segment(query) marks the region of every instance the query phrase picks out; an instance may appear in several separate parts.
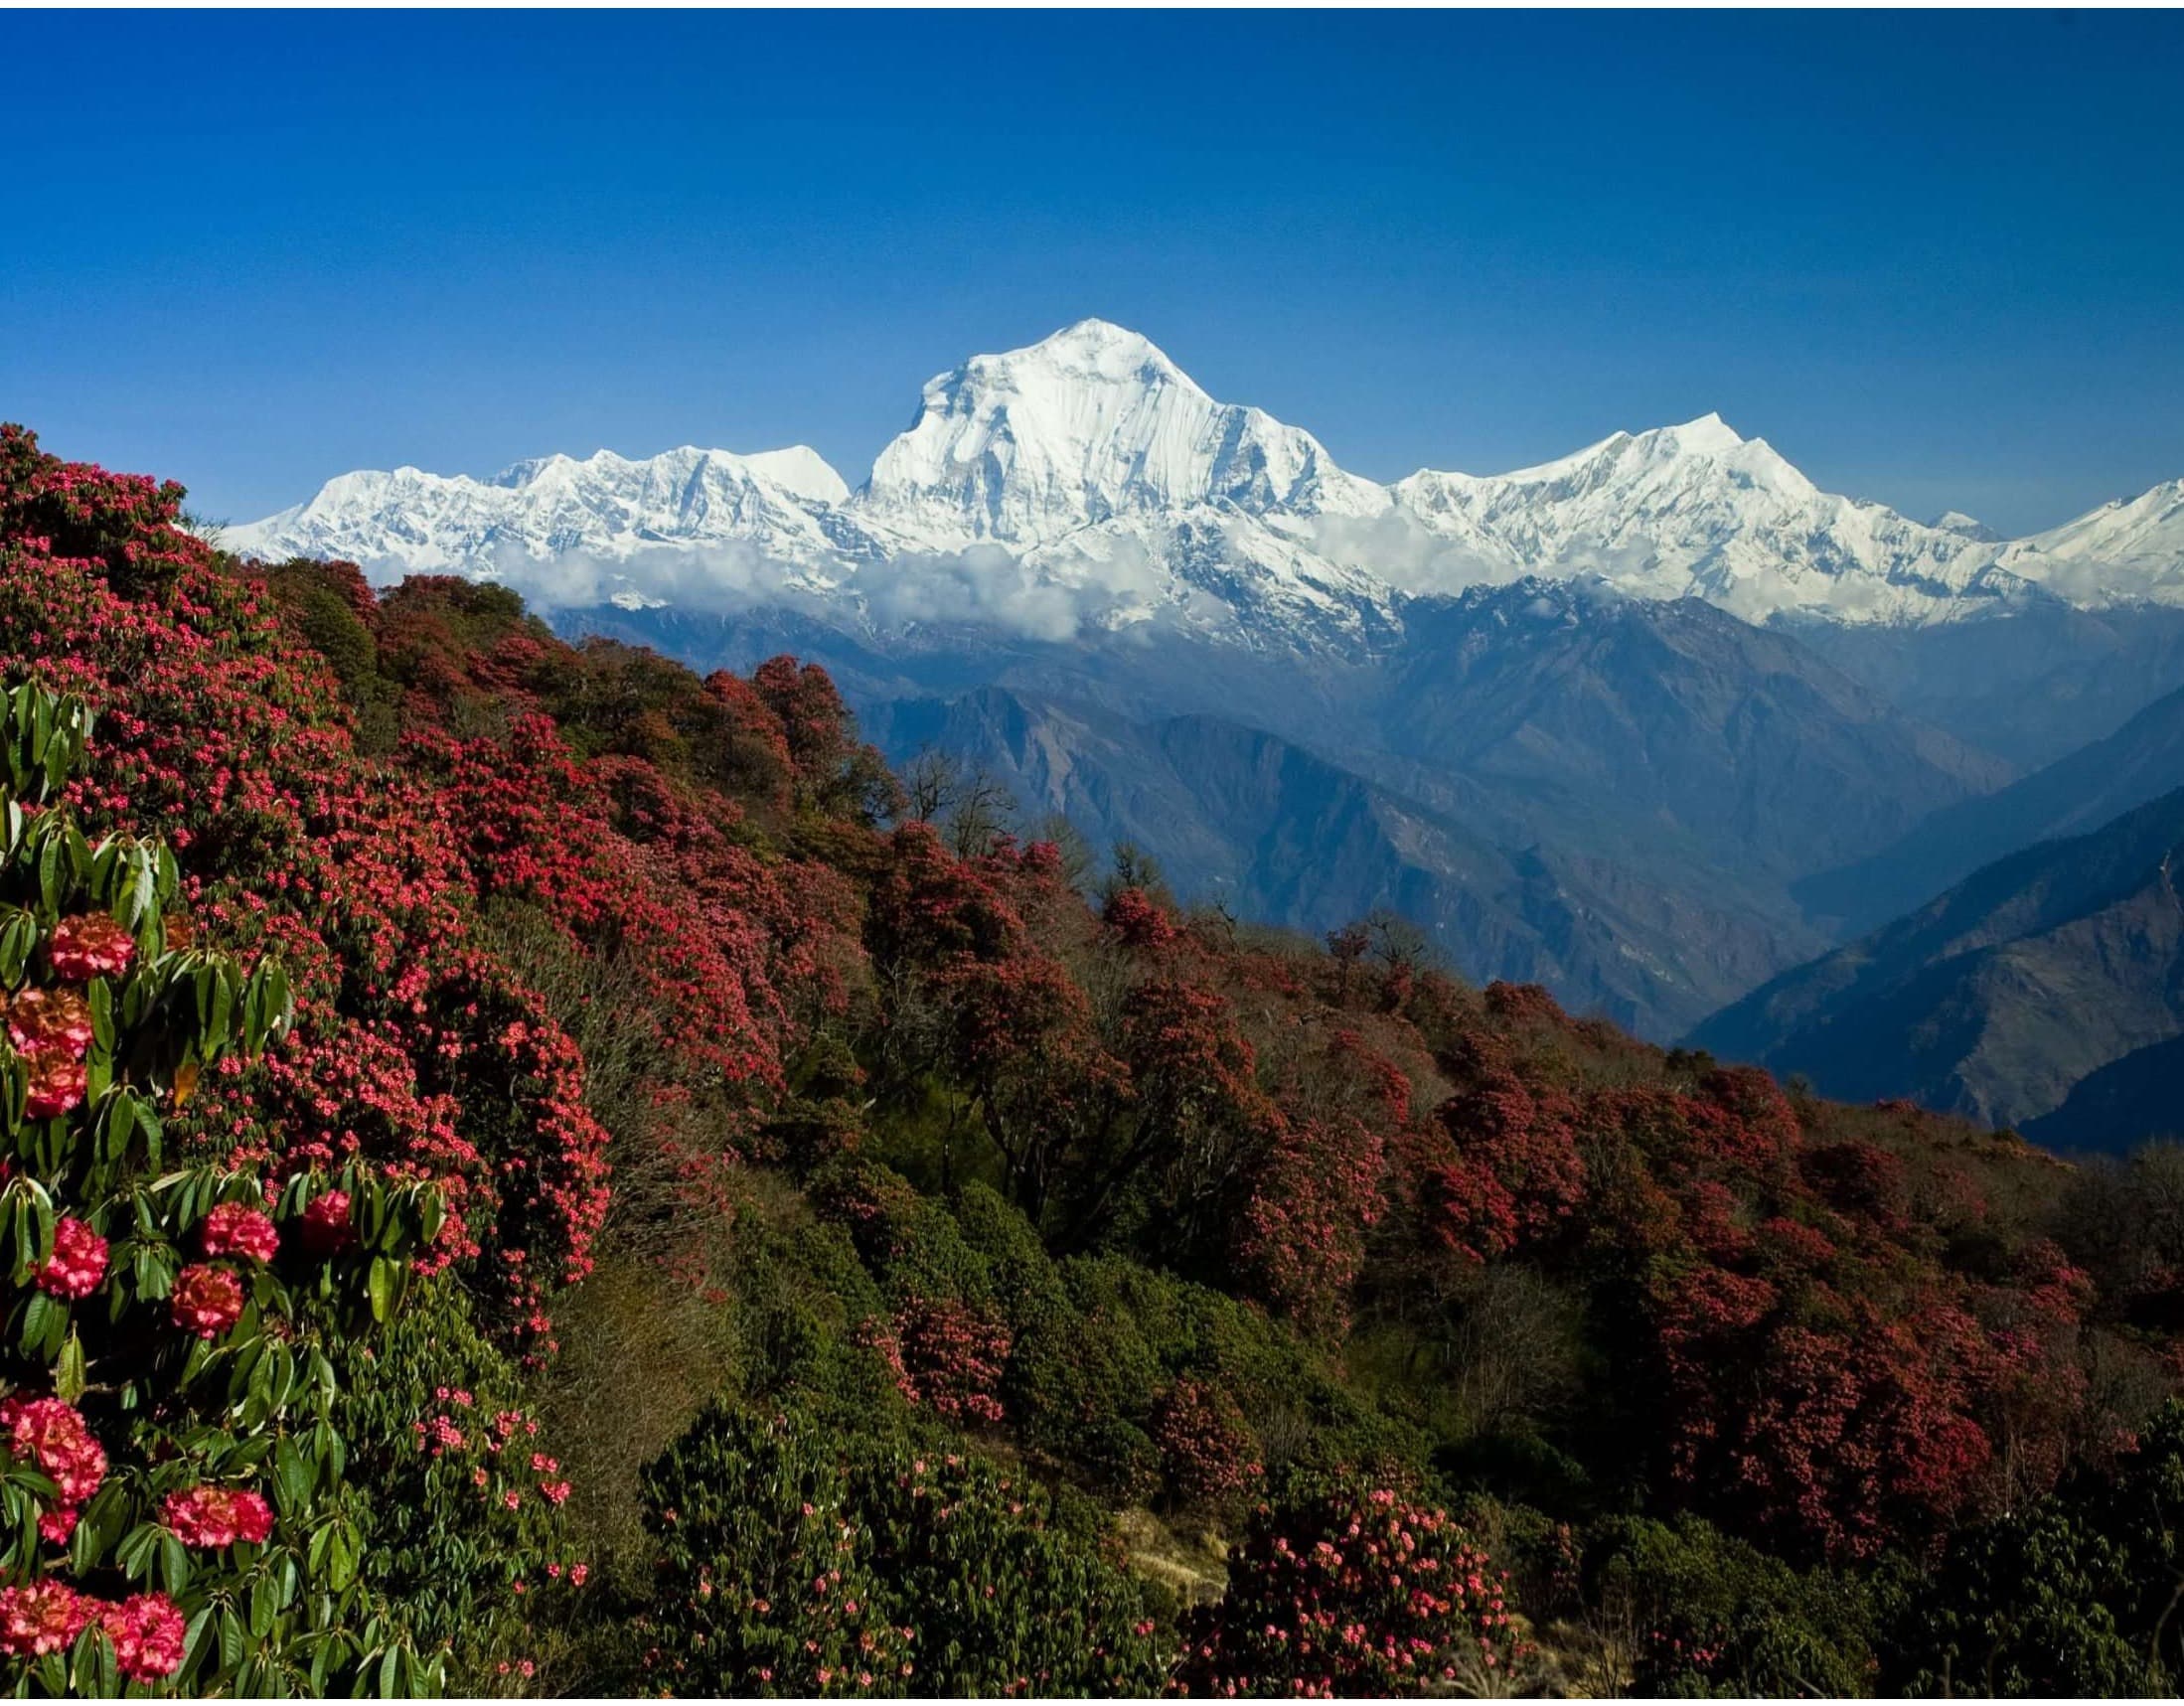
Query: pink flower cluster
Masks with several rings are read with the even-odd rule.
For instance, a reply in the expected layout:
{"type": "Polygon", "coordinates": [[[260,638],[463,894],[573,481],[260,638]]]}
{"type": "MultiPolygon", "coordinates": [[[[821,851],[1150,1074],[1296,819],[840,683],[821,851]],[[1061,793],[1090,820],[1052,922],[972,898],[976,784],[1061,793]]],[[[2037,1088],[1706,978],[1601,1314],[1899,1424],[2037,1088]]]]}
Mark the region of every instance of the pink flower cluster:
{"type": "Polygon", "coordinates": [[[316,1253],[333,1254],[349,1247],[354,1241],[354,1234],[350,1226],[351,1196],[347,1191],[337,1189],[327,1191],[313,1198],[301,1216],[302,1236],[307,1247],[316,1253]]]}
{"type": "Polygon", "coordinates": [[[217,1205],[208,1215],[201,1230],[202,1249],[207,1257],[235,1256],[260,1263],[269,1262],[279,1253],[279,1235],[274,1223],[266,1214],[239,1204],[217,1205]]]}
{"type": "Polygon", "coordinates": [[[58,1581],[46,1580],[0,1590],[0,1651],[29,1658],[68,1650],[84,1628],[96,1624],[112,1642],[120,1675],[125,1679],[152,1681],[171,1676],[183,1662],[186,1626],[181,1613],[164,1594],[142,1594],[118,1604],[98,1600],[58,1581]]]}
{"type": "Polygon", "coordinates": [[[175,1280],[170,1301],[175,1322],[203,1339],[212,1339],[229,1330],[240,1317],[244,1300],[240,1278],[230,1268],[201,1262],[184,1268],[175,1280]]]}
{"type": "Polygon", "coordinates": [[[33,987],[24,989],[6,1003],[8,1037],[18,1053],[30,1060],[58,1053],[76,1061],[84,1058],[95,1035],[88,1003],[75,990],[52,990],[33,987]]]}
{"type": "Polygon", "coordinates": [[[10,1451],[19,1459],[28,1459],[55,1483],[64,1506],[78,1506],[95,1492],[105,1476],[107,1457],[75,1408],[56,1397],[32,1400],[0,1399],[0,1430],[10,1451]]]}
{"type": "Polygon", "coordinates": [[[51,1119],[69,1113],[81,1103],[87,1090],[87,1070],[83,1063],[49,1054],[32,1063],[26,1102],[26,1117],[36,1120],[51,1119]]]}
{"type": "Polygon", "coordinates": [[[66,1300],[78,1301],[94,1293],[104,1276],[108,1258],[108,1242],[82,1221],[70,1216],[56,1223],[53,1254],[37,1271],[37,1284],[47,1293],[66,1300]]]}
{"type": "Polygon", "coordinates": [[[80,1103],[86,1091],[87,1073],[83,1061],[95,1035],[88,1006],[76,991],[29,988],[16,995],[6,1006],[8,1040],[30,1066],[26,1111],[31,1119],[47,1119],[68,1113],[80,1103]]]}
{"type": "Polygon", "coordinates": [[[94,1493],[103,1480],[107,1465],[106,1455],[74,1408],[57,1398],[28,1401],[12,1398],[0,1402],[0,1432],[10,1453],[31,1463],[55,1482],[60,1502],[56,1509],[39,1514],[38,1527],[41,1536],[51,1544],[64,1545],[72,1538],[80,1504],[94,1493]]]}
{"type": "Polygon", "coordinates": [[[59,921],[48,942],[49,961],[55,975],[69,983],[85,983],[97,976],[119,976],[131,965],[137,946],[128,931],[113,918],[102,915],[79,915],[59,921]]]}
{"type": "Polygon", "coordinates": [[[162,1509],[164,1522],[186,1546],[220,1549],[241,1541],[262,1545],[271,1535],[274,1520],[271,1508],[264,1496],[252,1490],[204,1485],[166,1496],[162,1509]]]}

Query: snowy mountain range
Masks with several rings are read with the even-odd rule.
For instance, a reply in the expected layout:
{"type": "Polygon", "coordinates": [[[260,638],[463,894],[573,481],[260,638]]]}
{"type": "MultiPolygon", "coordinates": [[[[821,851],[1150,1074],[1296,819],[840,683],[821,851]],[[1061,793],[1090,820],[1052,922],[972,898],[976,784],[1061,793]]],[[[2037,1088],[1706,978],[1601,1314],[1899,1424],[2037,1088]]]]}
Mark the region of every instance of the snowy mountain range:
{"type": "Polygon", "coordinates": [[[1154,625],[1273,650],[1368,654],[1402,631],[1411,600],[1541,575],[1648,599],[1701,598],[1745,619],[1919,626],[2059,600],[2085,607],[2145,600],[2184,605],[2184,480],[2031,538],[2006,542],[1956,513],[1924,525],[1881,505],[1822,492],[1762,439],[1743,437],[1716,416],[1605,440],[1556,461],[1494,477],[1424,471],[1387,486],[1342,471],[1314,436],[1253,408],[1215,401],[1146,338],[1090,319],[1021,350],[976,358],[927,384],[915,423],[886,447],[856,491],[805,446],[749,455],[686,447],[649,458],[547,456],[484,480],[401,469],[341,475],[305,503],[223,536],[240,553],[348,557],[384,580],[421,571],[505,578],[549,608],[664,606],[716,613],[773,605],[875,636],[963,625],[1048,641],[1154,625]]]}

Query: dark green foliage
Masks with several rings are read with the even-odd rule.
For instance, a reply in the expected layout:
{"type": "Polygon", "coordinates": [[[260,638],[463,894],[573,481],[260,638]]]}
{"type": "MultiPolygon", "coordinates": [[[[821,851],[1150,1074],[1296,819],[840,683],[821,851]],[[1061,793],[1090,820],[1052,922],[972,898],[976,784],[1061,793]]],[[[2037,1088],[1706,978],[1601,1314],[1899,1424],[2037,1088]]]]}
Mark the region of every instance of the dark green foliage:
{"type": "Polygon", "coordinates": [[[1589,1567],[1591,1600],[1629,1618],[1637,1663],[1635,1691],[1642,1695],[1717,1697],[1861,1696],[1872,1692],[1877,1672],[1870,1639],[1874,1614],[1869,1591],[1861,1579],[1825,1569],[1802,1572],[1698,1520],[1685,1516],[1669,1523],[1636,1518],[1608,1523],[1596,1541],[1589,1567]]]}
{"type": "Polygon", "coordinates": [[[1914,1591],[1901,1621],[1899,1681],[1905,1693],[2011,1696],[2171,1695],[2184,1675],[2184,1406],[2173,1400],[2157,1415],[2140,1440],[2107,1473],[2081,1472],[2054,1494],[1958,1538],[1937,1576],[1914,1591]]]}
{"type": "Polygon", "coordinates": [[[1060,1695],[1152,1693],[1163,1678],[1162,1656],[1136,1584],[1101,1555],[1093,1539],[1059,1522],[1043,1489],[982,1459],[838,1433],[803,1418],[724,1407],[709,1411],[645,1477],[646,1498],[669,1587],[651,1612],[646,1679],[686,1693],[989,1695],[1007,1692],[1060,1695]]]}
{"type": "Polygon", "coordinates": [[[423,1285],[391,1327],[370,1343],[336,1340],[336,1366],[343,1388],[332,1417],[347,1445],[345,1472],[368,1544],[360,1550],[361,1578],[383,1602],[400,1607],[409,1639],[420,1653],[446,1652],[457,1669],[448,1682],[456,1692],[488,1691],[500,1660],[540,1654],[551,1642],[545,1630],[564,1617],[568,1553],[551,1504],[537,1496],[539,1483],[557,1484],[558,1468],[543,1472],[533,1465],[542,1444],[535,1422],[521,1414],[517,1372],[507,1357],[477,1331],[454,1288],[441,1278],[423,1285]],[[460,1447],[419,1437],[427,1417],[447,1416],[464,1436],[460,1447]]]}

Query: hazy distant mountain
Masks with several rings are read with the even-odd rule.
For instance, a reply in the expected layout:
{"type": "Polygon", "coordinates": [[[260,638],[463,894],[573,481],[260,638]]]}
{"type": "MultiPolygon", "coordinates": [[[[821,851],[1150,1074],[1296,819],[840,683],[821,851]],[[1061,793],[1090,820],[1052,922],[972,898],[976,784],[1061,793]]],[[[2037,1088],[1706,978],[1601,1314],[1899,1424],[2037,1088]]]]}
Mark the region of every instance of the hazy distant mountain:
{"type": "Polygon", "coordinates": [[[1909,716],[1834,669],[1792,634],[1752,627],[1698,599],[1656,602],[1600,594],[1581,584],[1529,582],[1412,608],[1404,646],[1383,664],[1374,716],[1378,748],[1532,802],[1535,833],[1571,840],[1580,825],[1595,825],[1588,851],[1608,852],[1632,836],[1673,826],[1717,867],[1789,875],[1826,867],[1846,851],[1884,844],[1942,802],[1987,791],[2010,779],[2010,767],[1909,716]]]}
{"type": "Polygon", "coordinates": [[[2174,1037],[2133,1050],[2080,1080],[2059,1108],[2024,1125],[2023,1136],[2045,1147],[2069,1151],[2121,1153],[2150,1140],[2184,1141],[2184,1096],[2179,1095],[2180,1074],[2184,1074],[2184,1037],[2174,1037]]]}
{"type": "Polygon", "coordinates": [[[1857,1100],[1897,1095],[1996,1124],[2021,1124],[2054,1113],[2100,1070],[2184,1034],[2184,908],[2179,902],[2173,869],[2184,839],[2184,791],[2179,789],[2082,837],[2041,844],[1989,864],[1943,895],[1868,936],[1773,981],[1697,1027],[1690,1041],[1726,1056],[1805,1075],[1822,1093],[1857,1100]]]}
{"type": "Polygon", "coordinates": [[[2151,703],[2116,732],[2001,789],[1937,810],[1900,841],[1852,864],[1801,882],[1794,892],[1817,915],[1841,921],[1847,931],[1857,933],[1907,910],[1992,860],[2031,844],[2088,832],[2144,803],[2184,785],[2184,689],[2151,703]]]}
{"type": "Polygon", "coordinates": [[[923,698],[870,707],[866,728],[899,761],[928,746],[957,755],[1005,783],[1030,818],[1057,811],[1097,845],[1123,839],[1157,851],[1170,883],[1188,900],[1223,902],[1244,918],[1322,932],[1384,906],[1414,921],[1475,977],[1547,982],[1580,1011],[1598,1011],[1664,1035],[1778,966],[1820,945],[1820,939],[1726,877],[1707,884],[1666,880],[1631,861],[1533,846],[1498,845],[1473,825],[1511,822],[1504,806],[1463,792],[1441,811],[1266,732],[1200,714],[1137,723],[1115,714],[991,688],[950,700],[923,698]]]}
{"type": "Polygon", "coordinates": [[[2006,613],[1985,619],[1912,626],[1801,621],[1793,629],[1800,641],[1883,698],[1972,745],[2032,770],[2116,731],[2133,713],[2184,683],[2184,608],[2140,603],[2086,610],[2050,601],[2012,601],[2006,613]]]}

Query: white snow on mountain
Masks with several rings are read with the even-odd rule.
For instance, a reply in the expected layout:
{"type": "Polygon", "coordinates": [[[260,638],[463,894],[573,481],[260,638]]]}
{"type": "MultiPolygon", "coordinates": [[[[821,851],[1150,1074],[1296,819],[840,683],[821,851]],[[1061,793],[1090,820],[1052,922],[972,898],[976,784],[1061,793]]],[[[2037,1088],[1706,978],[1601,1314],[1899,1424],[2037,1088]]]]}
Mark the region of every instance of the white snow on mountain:
{"type": "Polygon", "coordinates": [[[1743,438],[1714,413],[1680,425],[1613,437],[1559,460],[1491,478],[1423,471],[1393,488],[1404,511],[1456,545],[1484,578],[1600,576],[1623,591],[1649,598],[1702,597],[1751,622],[1794,616],[1853,621],[1930,621],[1963,614],[2021,589],[2014,577],[1994,571],[1992,549],[1959,534],[1914,522],[1881,505],[1822,492],[1764,440],[1743,438]]]}
{"type": "Polygon", "coordinates": [[[2184,480],[2171,480],[2132,499],[2113,501],[2055,529],[2006,545],[2000,553],[2000,563],[2077,604],[2098,605],[2140,599],[2184,605],[2184,480]]]}
{"type": "Polygon", "coordinates": [[[849,495],[845,482],[817,453],[802,446],[751,456],[687,447],[637,461],[603,450],[581,460],[558,454],[516,464],[489,480],[430,474],[411,467],[343,475],[327,483],[309,502],[225,536],[224,543],[237,551],[350,557],[371,566],[404,571],[477,573],[580,550],[605,558],[629,557],[669,542],[747,540],[797,565],[831,563],[837,551],[824,521],[849,495]]]}
{"type": "Polygon", "coordinates": [[[865,517],[923,540],[963,536],[1034,546],[1131,513],[1168,515],[1210,503],[1248,514],[1375,513],[1388,503],[1383,489],[1341,472],[1315,438],[1254,408],[1216,402],[1147,339],[1106,322],[1088,319],[1024,350],[978,358],[927,384],[918,420],[881,452],[858,504],[865,517]]]}
{"type": "Polygon", "coordinates": [[[224,536],[238,552],[352,557],[382,580],[417,570],[507,577],[546,604],[662,603],[713,608],[782,601],[878,631],[963,623],[1060,639],[1080,630],[1165,621],[1270,648],[1356,648],[1400,627],[1405,599],[1536,576],[1597,580],[1634,597],[1702,597],[1746,619],[1928,624],[2053,595],[2088,604],[2142,597],[2184,604],[2184,481],[2030,539],[2003,543],[1960,514],[1923,525],[1879,504],[1822,492],[1761,438],[1745,438],[1716,416],[1605,440],[1555,461],[1497,476],[1422,471],[1387,487],[1342,471],[1314,436],[1253,408],[1215,401],[1146,338],[1090,319],[1019,351],[978,357],[926,384],[916,422],[884,449],[857,491],[805,447],[748,455],[687,447],[650,458],[546,456],[483,481],[404,468],[340,476],[305,504],[224,536]]]}
{"type": "Polygon", "coordinates": [[[1982,543],[2000,543],[2002,537],[1987,525],[1960,511],[1950,510],[1937,517],[1930,525],[1939,530],[1954,533],[1982,543]]]}

